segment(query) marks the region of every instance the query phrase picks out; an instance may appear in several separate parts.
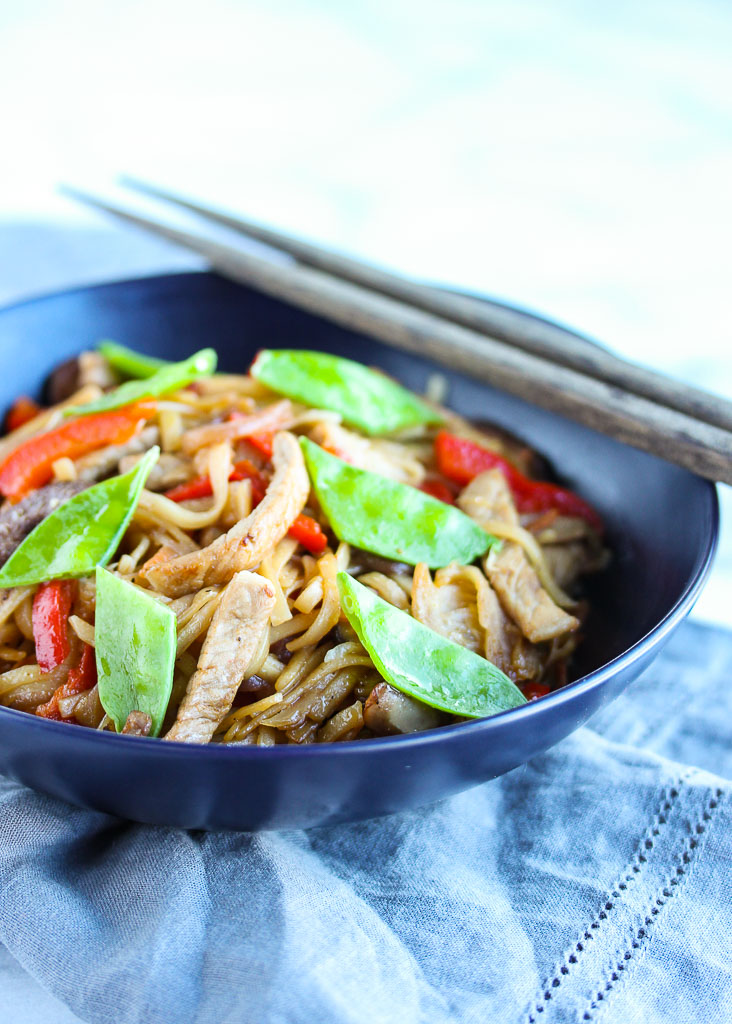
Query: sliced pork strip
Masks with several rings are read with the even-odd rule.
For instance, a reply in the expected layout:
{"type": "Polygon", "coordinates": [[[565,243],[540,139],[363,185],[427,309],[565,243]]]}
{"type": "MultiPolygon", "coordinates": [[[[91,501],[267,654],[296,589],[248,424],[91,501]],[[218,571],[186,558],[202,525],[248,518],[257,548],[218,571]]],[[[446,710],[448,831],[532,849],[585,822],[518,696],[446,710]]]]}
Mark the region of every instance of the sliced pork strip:
{"type": "Polygon", "coordinates": [[[106,358],[98,352],[86,350],[80,353],[78,357],[78,386],[94,385],[99,387],[103,390],[108,390],[119,385],[120,378],[111,367],[106,358]]]}
{"type": "Polygon", "coordinates": [[[484,528],[491,521],[498,521],[519,526],[519,519],[508,484],[500,470],[493,469],[477,475],[463,490],[457,499],[458,506],[477,523],[484,528]]]}
{"type": "Polygon", "coordinates": [[[201,448],[224,441],[235,441],[255,433],[281,430],[291,425],[293,418],[293,411],[290,400],[284,399],[248,416],[241,416],[222,423],[209,424],[186,431],[182,438],[182,449],[185,454],[192,455],[201,448]]]}
{"type": "Polygon", "coordinates": [[[3,565],[29,533],[59,505],[88,487],[90,482],[78,481],[52,483],[34,491],[16,505],[6,505],[0,512],[0,565],[3,565]]]}
{"type": "Polygon", "coordinates": [[[500,552],[489,554],[485,561],[486,573],[503,606],[518,625],[526,638],[533,643],[540,643],[576,630],[579,625],[578,619],[559,608],[541,586],[535,571],[529,564],[521,547],[514,542],[504,542],[500,552]]]}
{"type": "Polygon", "coordinates": [[[437,585],[432,579],[427,564],[421,563],[415,566],[412,589],[412,614],[417,620],[450,640],[475,652],[482,652],[483,643],[482,628],[478,617],[477,594],[468,592],[467,581],[452,581],[437,585]]]}
{"type": "Polygon", "coordinates": [[[87,482],[87,485],[113,475],[117,475],[120,470],[119,465],[121,460],[131,455],[142,454],[159,442],[159,430],[155,425],[145,427],[137,434],[128,441],[119,445],[109,445],[79,458],[75,463],[78,478],[87,482]]]}
{"type": "MultiPolygon", "coordinates": [[[[534,644],[546,641],[577,629],[580,621],[557,606],[541,585],[535,570],[531,567],[521,546],[513,541],[503,541],[499,550],[491,550],[484,560],[485,572],[505,611],[518,625],[525,637],[534,644]]],[[[484,528],[489,528],[491,520],[517,525],[518,517],[508,485],[500,470],[491,470],[477,476],[463,491],[457,501],[458,506],[484,528]]]]}
{"type": "Polygon", "coordinates": [[[44,388],[44,395],[49,405],[55,406],[68,400],[80,387],[80,370],[79,357],[75,356],[57,365],[47,378],[44,388]]]}
{"type": "MultiPolygon", "coordinates": [[[[165,491],[188,481],[191,477],[192,465],[190,460],[171,453],[162,452],[159,456],[157,461],[150,471],[145,482],[145,490],[153,492],[165,491]]],[[[122,474],[134,468],[144,456],[144,452],[127,454],[119,459],[118,470],[122,474]]]]}
{"type": "Polygon", "coordinates": [[[174,724],[165,737],[166,740],[193,743],[209,743],[218,726],[230,709],[242,679],[249,675],[252,661],[261,650],[261,644],[269,629],[270,616],[275,604],[275,589],[268,580],[252,572],[243,571],[236,574],[226,588],[208,631],[195,672],[191,678],[174,724]]]}
{"type": "Polygon", "coordinates": [[[142,737],[148,736],[152,727],[152,720],[149,714],[134,710],[129,713],[121,734],[142,737]]]}
{"type": "Polygon", "coordinates": [[[382,681],[376,685],[367,699],[363,709],[364,724],[377,735],[388,735],[409,733],[428,730],[436,727],[440,724],[441,716],[437,710],[414,699],[382,681]]]}
{"type": "Polygon", "coordinates": [[[433,584],[426,564],[415,566],[412,593],[412,614],[420,621],[445,637],[482,655],[515,682],[539,678],[546,652],[526,639],[504,611],[495,592],[481,571],[475,567],[450,566],[437,572],[433,584]]]}
{"type": "Polygon", "coordinates": [[[304,506],[309,494],[310,484],[299,443],[292,433],[282,432],[275,435],[273,446],[273,464],[275,471],[263,501],[244,519],[239,521],[226,533],[201,550],[175,558],[146,570],[144,577],[154,589],[168,596],[177,597],[206,586],[227,583],[237,572],[257,566],[265,555],[283,538],[304,506]]]}
{"type": "Polygon", "coordinates": [[[356,467],[417,487],[423,480],[426,474],[424,466],[409,450],[408,446],[381,438],[366,438],[330,420],[321,420],[309,432],[309,437],[322,447],[334,453],[356,467]]]}
{"type": "Polygon", "coordinates": [[[487,660],[495,665],[516,683],[539,678],[541,674],[545,652],[538,646],[529,642],[503,609],[496,593],[486,581],[486,586],[479,591],[477,601],[479,621],[484,630],[484,642],[483,653],[487,660]]]}

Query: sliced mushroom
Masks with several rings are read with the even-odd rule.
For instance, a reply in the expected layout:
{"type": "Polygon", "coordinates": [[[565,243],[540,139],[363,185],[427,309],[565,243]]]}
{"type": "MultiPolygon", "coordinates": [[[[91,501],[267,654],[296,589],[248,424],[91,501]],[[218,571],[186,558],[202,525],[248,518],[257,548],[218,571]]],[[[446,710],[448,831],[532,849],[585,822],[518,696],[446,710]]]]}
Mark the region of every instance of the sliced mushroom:
{"type": "Polygon", "coordinates": [[[404,694],[383,681],[375,686],[366,701],[363,710],[364,725],[377,735],[388,735],[409,733],[427,730],[439,726],[442,717],[438,711],[404,694]]]}

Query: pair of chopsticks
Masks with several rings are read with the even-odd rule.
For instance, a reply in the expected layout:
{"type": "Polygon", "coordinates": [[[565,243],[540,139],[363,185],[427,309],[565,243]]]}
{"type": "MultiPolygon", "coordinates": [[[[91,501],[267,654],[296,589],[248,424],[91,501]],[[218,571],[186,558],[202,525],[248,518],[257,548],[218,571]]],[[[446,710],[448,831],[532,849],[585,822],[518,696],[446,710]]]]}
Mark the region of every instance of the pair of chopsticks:
{"type": "Polygon", "coordinates": [[[201,255],[224,276],[396,347],[428,358],[641,449],[664,458],[709,479],[732,484],[732,402],[628,362],[574,334],[517,311],[477,299],[436,289],[196,202],[135,179],[125,178],[122,183],[152,198],[164,201],[294,258],[288,262],[256,255],[194,231],[184,230],[73,188],[62,189],[67,195],[201,255]]]}

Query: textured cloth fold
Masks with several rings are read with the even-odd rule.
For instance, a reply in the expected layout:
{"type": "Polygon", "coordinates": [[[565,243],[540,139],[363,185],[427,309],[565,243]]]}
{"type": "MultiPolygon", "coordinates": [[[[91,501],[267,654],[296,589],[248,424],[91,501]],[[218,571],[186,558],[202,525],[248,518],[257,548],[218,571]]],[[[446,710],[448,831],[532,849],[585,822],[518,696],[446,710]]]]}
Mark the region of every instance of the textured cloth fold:
{"type": "MultiPolygon", "coordinates": [[[[732,751],[729,740],[732,717],[732,634],[687,622],[665,652],[628,693],[552,751],[509,775],[431,807],[376,821],[297,832],[250,834],[209,834],[135,825],[78,809],[0,780],[0,940],[20,965],[82,1020],[99,1024],[240,1024],[483,1022],[557,1023],[590,1021],[649,1024],[729,1022],[732,1011],[732,751]]],[[[0,1018],[15,1019],[4,1004],[0,991],[0,1018]]]]}

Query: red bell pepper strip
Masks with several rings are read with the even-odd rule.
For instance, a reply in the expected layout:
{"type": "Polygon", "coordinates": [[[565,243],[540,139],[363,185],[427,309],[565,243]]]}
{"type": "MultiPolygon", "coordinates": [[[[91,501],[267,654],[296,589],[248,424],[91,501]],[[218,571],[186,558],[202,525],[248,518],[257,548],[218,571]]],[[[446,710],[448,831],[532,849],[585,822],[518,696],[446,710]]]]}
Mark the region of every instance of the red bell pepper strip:
{"type": "Polygon", "coordinates": [[[235,463],[230,479],[237,481],[249,479],[252,485],[252,501],[254,506],[258,505],[263,499],[267,490],[268,482],[264,474],[247,458],[235,463]]]}
{"type": "Polygon", "coordinates": [[[528,701],[536,700],[549,694],[551,690],[549,686],[538,682],[529,682],[521,687],[523,693],[527,700],[528,701]]]}
{"type": "Polygon", "coordinates": [[[70,646],[68,634],[68,623],[74,592],[74,580],[54,580],[41,584],[34,598],[32,608],[32,624],[37,662],[42,672],[49,672],[63,663],[70,653],[70,646]]]}
{"type": "Polygon", "coordinates": [[[153,415],[156,405],[151,402],[142,402],[111,411],[91,415],[67,422],[55,429],[31,438],[12,452],[0,465],[0,492],[15,503],[32,491],[46,484],[52,478],[54,461],[63,457],[77,458],[94,450],[108,445],[124,443],[132,437],[142,423],[153,415]]]}
{"type": "Polygon", "coordinates": [[[184,502],[210,496],[214,493],[209,476],[198,476],[165,492],[165,497],[175,502],[184,502]]]}
{"type": "Polygon", "coordinates": [[[470,440],[457,436],[441,430],[435,439],[435,452],[438,469],[443,475],[461,486],[465,486],[480,473],[492,469],[499,469],[506,479],[520,513],[540,513],[554,508],[568,516],[583,518],[600,533],[604,527],[596,511],[578,495],[554,484],[528,479],[509,461],[470,440]]]}
{"type": "Polygon", "coordinates": [[[267,461],[271,460],[273,452],[273,433],[269,432],[260,432],[245,436],[244,440],[252,446],[267,461]]]}
{"type": "Polygon", "coordinates": [[[38,706],[35,710],[35,715],[56,721],[63,721],[63,717],[60,712],[58,705],[58,700],[55,691],[49,701],[38,706]]]}
{"type": "MultiPolygon", "coordinates": [[[[299,514],[287,533],[314,555],[322,554],[328,543],[327,537],[317,521],[311,517],[299,514]]],[[[267,487],[267,479],[247,458],[234,465],[229,477],[230,481],[250,480],[252,488],[252,503],[255,507],[263,500],[267,487]]],[[[213,491],[209,476],[200,476],[165,493],[165,497],[177,502],[185,501],[212,495],[213,491]]]]}
{"type": "Polygon", "coordinates": [[[418,489],[427,494],[439,500],[451,505],[455,504],[455,498],[453,493],[447,485],[438,479],[428,478],[419,485],[418,489]]]}
{"type": "MultiPolygon", "coordinates": [[[[271,460],[273,452],[273,445],[274,431],[260,431],[245,435],[239,439],[251,445],[253,449],[267,461],[271,460]]],[[[239,410],[233,410],[229,415],[229,422],[248,418],[247,414],[239,410]]]]}
{"type": "Polygon", "coordinates": [[[328,544],[328,540],[319,523],[313,518],[303,514],[299,514],[288,531],[290,537],[296,540],[313,555],[317,556],[323,553],[328,544]]]}
{"type": "MultiPolygon", "coordinates": [[[[213,490],[209,476],[203,475],[194,478],[165,492],[165,497],[176,502],[182,502],[212,496],[213,490]]],[[[229,476],[229,481],[240,481],[248,478],[252,481],[253,499],[253,505],[258,504],[262,499],[266,490],[267,483],[265,478],[250,460],[245,459],[235,464],[229,476]]]]}
{"type": "Polygon", "coordinates": [[[66,683],[56,689],[50,700],[36,709],[35,714],[39,716],[54,720],[64,720],[59,707],[59,700],[87,691],[95,685],[97,680],[96,662],[94,648],[87,644],[84,645],[79,665],[69,671],[66,683]]]}
{"type": "Polygon", "coordinates": [[[9,433],[17,429],[34,418],[41,410],[41,406],[33,399],[24,395],[20,395],[14,402],[6,414],[5,423],[5,430],[9,433]]]}
{"type": "Polygon", "coordinates": [[[92,688],[97,683],[97,675],[95,651],[91,645],[84,644],[79,666],[70,670],[66,684],[62,687],[66,692],[61,696],[71,696],[92,688]]]}

